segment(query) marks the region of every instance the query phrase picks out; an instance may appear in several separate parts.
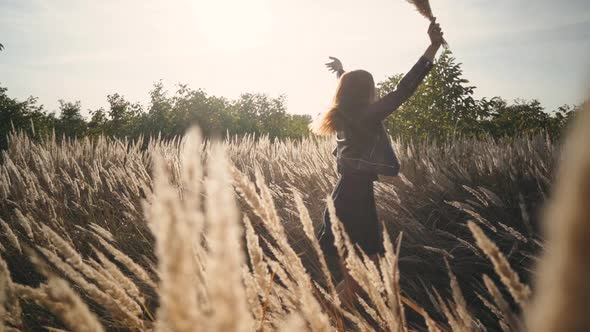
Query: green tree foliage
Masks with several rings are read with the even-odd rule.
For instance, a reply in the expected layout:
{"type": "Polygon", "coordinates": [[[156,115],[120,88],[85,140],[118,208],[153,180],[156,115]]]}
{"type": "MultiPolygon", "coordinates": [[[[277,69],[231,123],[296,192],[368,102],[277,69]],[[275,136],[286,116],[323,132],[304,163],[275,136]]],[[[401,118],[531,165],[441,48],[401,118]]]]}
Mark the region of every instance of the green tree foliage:
{"type": "Polygon", "coordinates": [[[522,100],[516,100],[514,104],[509,104],[504,100],[500,98],[495,98],[489,101],[482,101],[481,106],[486,116],[484,120],[480,123],[481,130],[495,137],[509,137],[521,135],[531,135],[545,132],[554,137],[559,137],[561,133],[573,117],[576,109],[566,105],[558,108],[557,110],[551,113],[545,112],[539,101],[535,100],[530,101],[522,100]]]}
{"type": "Polygon", "coordinates": [[[56,120],[53,114],[47,114],[44,110],[42,106],[37,105],[37,98],[31,97],[21,102],[9,97],[6,93],[7,89],[0,86],[0,149],[4,149],[7,145],[7,134],[14,128],[23,128],[27,130],[35,131],[39,134],[47,134],[51,131],[55,124],[56,120]]]}
{"type": "Polygon", "coordinates": [[[91,111],[88,121],[82,115],[80,102],[59,101],[58,117],[45,111],[42,106],[38,106],[35,98],[30,98],[23,102],[10,98],[6,93],[7,89],[0,87],[0,150],[7,147],[6,136],[13,129],[37,130],[38,133],[48,134],[53,130],[58,137],[76,137],[105,135],[117,137],[161,136],[167,138],[182,134],[192,125],[199,125],[207,137],[240,134],[267,135],[272,138],[301,138],[309,133],[307,125],[312,119],[307,115],[291,115],[286,112],[285,97],[273,98],[265,94],[246,93],[234,100],[208,95],[203,90],[193,90],[185,85],[179,85],[174,94],[170,95],[161,82],[157,82],[150,92],[150,101],[145,110],[142,104],[129,102],[124,96],[116,93],[107,96],[108,109],[101,108],[91,111]]]}
{"type": "Polygon", "coordinates": [[[81,113],[81,105],[80,101],[72,102],[67,102],[59,99],[59,108],[60,114],[59,121],[56,121],[55,126],[56,134],[65,136],[71,138],[86,136],[87,124],[81,113]]]}
{"type": "MultiPolygon", "coordinates": [[[[512,105],[497,96],[489,100],[485,98],[479,100],[474,98],[474,86],[468,85],[469,81],[464,78],[460,63],[456,63],[450,51],[445,50],[437,60],[432,70],[423,83],[412,97],[387,119],[386,126],[391,134],[416,139],[443,139],[457,135],[475,137],[486,135],[501,137],[532,134],[542,132],[547,132],[551,135],[558,136],[562,129],[571,118],[575,109],[568,106],[561,107],[554,113],[546,113],[540,103],[536,100],[529,101],[518,100],[512,105]]],[[[383,95],[393,90],[404,75],[394,75],[378,84],[379,91],[383,95]]]]}

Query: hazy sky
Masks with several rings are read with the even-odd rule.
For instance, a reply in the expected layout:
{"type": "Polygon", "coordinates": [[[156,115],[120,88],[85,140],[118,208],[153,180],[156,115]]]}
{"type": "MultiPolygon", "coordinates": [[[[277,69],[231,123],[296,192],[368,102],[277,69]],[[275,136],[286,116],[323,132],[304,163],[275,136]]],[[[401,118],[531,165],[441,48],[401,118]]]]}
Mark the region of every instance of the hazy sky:
{"type": "MultiPolygon", "coordinates": [[[[84,110],[106,106],[106,94],[121,93],[131,101],[146,102],[153,83],[161,78],[171,92],[177,83],[185,83],[194,89],[201,88],[210,94],[234,98],[245,92],[264,92],[274,96],[286,94],[289,112],[315,114],[326,109],[333,95],[336,79],[324,66],[328,56],[337,56],[342,60],[346,69],[367,69],[380,81],[389,75],[407,71],[428,45],[427,22],[404,0],[90,0],[0,0],[0,41],[6,48],[0,55],[0,85],[8,88],[10,96],[21,98],[33,95],[50,110],[56,109],[58,99],[81,100],[84,110]]],[[[501,96],[505,98],[538,98],[549,110],[566,103],[581,103],[590,78],[590,0],[431,0],[432,6],[458,61],[463,63],[465,77],[478,87],[477,96],[501,96]]]]}

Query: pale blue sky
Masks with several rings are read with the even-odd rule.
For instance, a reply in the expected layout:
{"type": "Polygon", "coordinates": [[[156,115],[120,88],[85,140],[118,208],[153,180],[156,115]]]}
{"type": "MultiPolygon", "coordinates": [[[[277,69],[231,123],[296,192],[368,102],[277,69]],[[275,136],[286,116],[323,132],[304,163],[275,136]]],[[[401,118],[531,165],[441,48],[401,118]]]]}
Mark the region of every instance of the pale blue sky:
{"type": "MultiPolygon", "coordinates": [[[[234,98],[243,92],[264,92],[274,96],[287,95],[289,112],[315,115],[329,107],[336,81],[323,65],[331,55],[341,58],[347,70],[361,68],[371,71],[378,82],[389,75],[407,71],[427,47],[427,22],[404,0],[137,0],[0,0],[0,41],[6,48],[0,55],[0,84],[9,89],[9,96],[24,98],[32,94],[51,111],[56,108],[58,99],[81,100],[84,110],[106,106],[106,95],[117,92],[134,101],[146,102],[153,83],[161,78],[171,91],[176,83],[185,83],[194,89],[201,88],[211,94],[234,98]]],[[[463,63],[464,74],[477,88],[477,96],[501,96],[510,100],[516,98],[539,99],[549,110],[566,103],[572,104],[582,102],[590,75],[590,0],[431,0],[433,9],[459,62],[463,63]]]]}

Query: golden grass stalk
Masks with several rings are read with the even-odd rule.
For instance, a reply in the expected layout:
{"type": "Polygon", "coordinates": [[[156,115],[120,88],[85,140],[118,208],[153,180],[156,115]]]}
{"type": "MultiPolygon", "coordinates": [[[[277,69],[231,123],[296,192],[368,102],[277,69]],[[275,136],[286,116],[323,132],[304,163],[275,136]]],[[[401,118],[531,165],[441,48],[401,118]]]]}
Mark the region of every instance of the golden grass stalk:
{"type": "Polygon", "coordinates": [[[46,303],[46,307],[59,317],[66,326],[73,331],[90,332],[96,332],[103,331],[103,327],[99,322],[94,314],[91,313],[88,307],[83,301],[67,284],[63,279],[52,278],[48,280],[46,293],[48,302],[46,303]],[[59,303],[59,306],[53,305],[59,303]]]}
{"type": "Polygon", "coordinates": [[[22,309],[18,298],[18,294],[15,294],[15,283],[12,281],[8,267],[5,261],[0,256],[0,326],[7,328],[4,323],[7,323],[15,327],[22,327],[22,309]]]}
{"type": "Polygon", "coordinates": [[[69,243],[49,227],[45,225],[40,225],[40,229],[42,230],[44,235],[56,248],[61,255],[70,266],[80,272],[88,279],[94,280],[99,287],[106,293],[112,297],[112,299],[122,306],[123,310],[131,313],[135,316],[141,316],[142,312],[141,307],[132,299],[127,295],[121,285],[116,283],[105,276],[102,272],[102,266],[98,271],[86,264],[78,251],[69,243]]]}
{"type": "MultiPolygon", "coordinates": [[[[414,5],[416,9],[420,14],[426,18],[431,21],[433,21],[435,17],[434,17],[429,0],[407,0],[410,4],[414,5]]],[[[443,39],[443,45],[448,48],[448,43],[443,39]]]]}
{"type": "Polygon", "coordinates": [[[112,233],[99,225],[95,223],[91,223],[90,226],[90,227],[94,232],[96,234],[107,240],[114,242],[115,241],[113,236],[112,233]]]}
{"type": "MultiPolygon", "coordinates": [[[[261,303],[260,295],[260,290],[255,280],[253,275],[247,267],[243,267],[242,272],[242,279],[243,279],[247,302],[254,319],[260,323],[258,329],[263,330],[267,322],[265,319],[266,317],[266,311],[268,308],[263,308],[263,306],[270,304],[270,300],[263,303],[261,303]]],[[[269,286],[269,293],[270,291],[270,284],[269,286]]]]}
{"type": "Polygon", "coordinates": [[[78,285],[87,295],[87,296],[107,310],[114,319],[118,320],[127,325],[134,328],[139,328],[143,327],[143,322],[138,318],[134,312],[128,311],[124,304],[120,303],[113,298],[111,294],[103,291],[94,284],[85,279],[83,275],[66,262],[61,259],[58,255],[47,249],[39,246],[39,250],[47,260],[49,262],[58,270],[62,272],[67,278],[78,285]]]}
{"type": "Polygon", "coordinates": [[[3,268],[5,267],[1,267],[0,270],[0,331],[5,331],[5,325],[4,323],[6,319],[7,313],[6,309],[5,304],[7,298],[8,278],[7,273],[10,273],[3,268]]]}
{"type": "Polygon", "coordinates": [[[272,260],[268,262],[269,266],[284,283],[288,284],[295,293],[291,298],[295,303],[293,305],[299,306],[304,317],[313,330],[326,331],[330,329],[330,322],[317,300],[313,295],[312,290],[314,286],[300,258],[290,244],[283,225],[276,210],[270,189],[264,182],[264,176],[256,170],[256,184],[260,191],[259,195],[250,180],[246,176],[234,170],[233,175],[238,190],[257,215],[263,220],[263,224],[277,244],[278,250],[269,244],[270,249],[275,257],[281,264],[275,264],[272,260]]]}
{"type": "Polygon", "coordinates": [[[474,222],[469,221],[468,226],[476,241],[477,245],[481,248],[491,261],[494,267],[496,272],[513,297],[522,308],[525,308],[531,296],[531,291],[529,287],[521,282],[519,276],[512,268],[506,258],[497,247],[474,222]]]}
{"type": "Polygon", "coordinates": [[[149,209],[148,217],[150,221],[154,225],[156,242],[156,253],[159,259],[158,268],[160,279],[159,291],[160,299],[160,305],[157,312],[156,330],[185,332],[192,331],[202,325],[197,297],[198,292],[194,278],[195,271],[192,247],[196,237],[194,225],[185,217],[176,191],[170,182],[169,174],[165,167],[163,158],[159,154],[155,154],[153,159],[154,185],[154,196],[149,209]]]}
{"type": "Polygon", "coordinates": [[[509,328],[513,330],[519,330],[519,325],[517,317],[513,313],[508,303],[504,298],[502,294],[493,281],[486,275],[483,276],[484,283],[495,304],[498,309],[500,314],[499,318],[505,321],[509,328]]]}
{"type": "Polygon", "coordinates": [[[22,253],[22,251],[18,238],[14,233],[10,227],[5,221],[0,218],[0,223],[2,226],[4,236],[7,238],[9,243],[20,253],[22,253]]]}
{"type": "Polygon", "coordinates": [[[427,326],[428,332],[441,332],[441,329],[440,329],[438,324],[426,313],[424,313],[423,316],[427,326]]]}
{"type": "Polygon", "coordinates": [[[467,307],[467,304],[463,295],[456,277],[452,271],[450,265],[445,258],[445,263],[447,267],[448,272],[450,281],[450,285],[455,306],[455,311],[462,324],[466,330],[473,330],[474,328],[472,318],[467,307]]]}
{"type": "Polygon", "coordinates": [[[21,299],[24,300],[32,301],[45,308],[55,315],[72,331],[91,332],[98,332],[105,331],[96,317],[82,300],[67,284],[64,280],[53,277],[49,279],[47,284],[43,284],[37,288],[33,288],[22,285],[15,285],[15,289],[21,299]]]}
{"type": "Polygon", "coordinates": [[[117,265],[110,260],[101,252],[97,248],[92,248],[99,259],[106,273],[111,276],[113,280],[120,286],[136,301],[141,304],[145,304],[145,298],[141,295],[140,291],[133,281],[122,272],[117,265]]]}
{"type": "Polygon", "coordinates": [[[306,331],[308,330],[304,319],[300,316],[302,315],[295,313],[293,313],[286,317],[286,318],[282,324],[280,326],[278,330],[280,332],[295,332],[306,331]]]}
{"type": "Polygon", "coordinates": [[[293,194],[296,205],[305,234],[310,242],[319,260],[321,269],[329,289],[331,297],[335,300],[336,305],[340,306],[339,298],[337,294],[335,285],[334,284],[324,255],[314,231],[312,221],[307,208],[306,208],[302,198],[295,190],[293,194]]]}
{"type": "Polygon", "coordinates": [[[436,291],[434,293],[439,306],[441,310],[447,319],[452,331],[462,331],[466,330],[464,325],[461,324],[461,319],[456,316],[456,315],[442,298],[436,291]]]}
{"type": "Polygon", "coordinates": [[[500,329],[504,332],[508,332],[512,331],[512,330],[509,326],[504,318],[503,314],[500,311],[496,305],[491,302],[485,297],[478,293],[476,295],[484,305],[487,308],[498,318],[498,323],[500,327],[500,329]]]}
{"type": "Polygon", "coordinates": [[[124,253],[103,239],[99,237],[98,241],[107,252],[116,260],[124,266],[140,280],[144,283],[149,286],[155,290],[159,288],[145,269],[138,264],[132,259],[124,253]]]}
{"type": "Polygon", "coordinates": [[[241,274],[242,268],[245,261],[241,244],[242,230],[239,223],[239,214],[235,203],[228,170],[229,164],[225,155],[225,151],[221,145],[215,144],[211,149],[207,165],[206,194],[206,221],[208,252],[206,264],[206,281],[210,304],[213,310],[212,315],[207,321],[207,331],[252,331],[255,325],[247,306],[247,302],[241,274]]]}
{"type": "Polygon", "coordinates": [[[557,182],[543,221],[547,241],[544,254],[537,269],[536,292],[529,310],[526,314],[527,328],[531,331],[590,331],[590,316],[588,312],[588,300],[590,296],[590,265],[588,261],[590,254],[590,215],[588,204],[590,200],[590,150],[588,146],[590,139],[590,101],[587,101],[583,110],[579,111],[573,129],[568,135],[557,175],[557,182]]]}
{"type": "Polygon", "coordinates": [[[29,239],[33,240],[33,231],[31,226],[31,222],[27,216],[23,215],[23,214],[19,209],[15,209],[15,211],[14,212],[20,225],[24,229],[26,234],[29,238],[29,239]]]}
{"type": "Polygon", "coordinates": [[[382,235],[383,237],[383,244],[385,251],[383,257],[380,258],[381,277],[385,286],[388,306],[395,316],[399,317],[403,330],[407,329],[405,317],[405,313],[403,304],[404,300],[403,296],[401,294],[401,288],[399,283],[400,279],[400,275],[398,265],[398,256],[401,246],[402,234],[399,234],[397,246],[395,249],[386,228],[384,226],[382,235]]]}

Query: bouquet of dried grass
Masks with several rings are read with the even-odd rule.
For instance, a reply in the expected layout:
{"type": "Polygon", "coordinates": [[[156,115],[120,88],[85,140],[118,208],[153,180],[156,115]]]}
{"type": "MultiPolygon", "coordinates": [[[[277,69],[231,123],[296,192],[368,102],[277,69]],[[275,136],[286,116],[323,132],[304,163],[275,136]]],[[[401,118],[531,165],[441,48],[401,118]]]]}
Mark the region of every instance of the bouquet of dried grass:
{"type": "MultiPolygon", "coordinates": [[[[410,3],[414,5],[419,13],[423,16],[428,19],[432,22],[435,20],[429,1],[430,0],[406,0],[410,3]]],[[[448,43],[443,38],[443,46],[448,49],[448,43]]]]}

